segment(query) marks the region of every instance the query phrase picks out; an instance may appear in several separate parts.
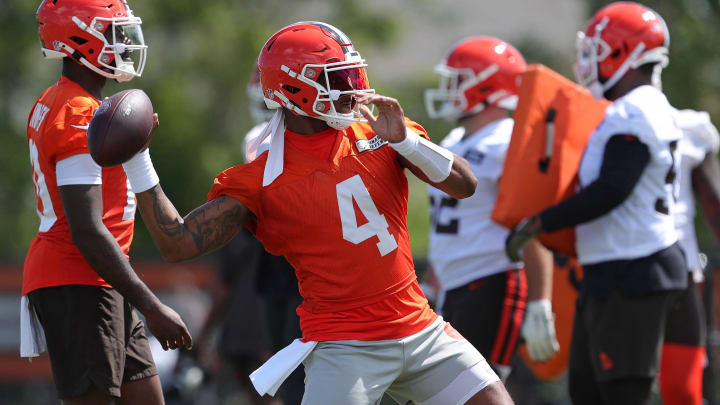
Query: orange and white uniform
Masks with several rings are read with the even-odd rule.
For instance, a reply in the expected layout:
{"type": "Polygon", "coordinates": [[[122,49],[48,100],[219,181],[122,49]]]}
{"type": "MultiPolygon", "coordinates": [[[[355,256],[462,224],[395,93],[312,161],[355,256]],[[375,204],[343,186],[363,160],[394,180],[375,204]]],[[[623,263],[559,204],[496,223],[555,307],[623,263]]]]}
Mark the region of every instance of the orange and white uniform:
{"type": "Polygon", "coordinates": [[[103,221],[127,256],[132,241],[135,209],[135,197],[131,190],[122,166],[100,168],[90,159],[86,131],[89,123],[100,102],[89,94],[79,85],[63,76],[43,93],[32,108],[28,119],[27,134],[40,224],[38,234],[31,243],[24,265],[23,274],[22,295],[40,288],[64,285],[88,285],[110,287],[108,283],[98,275],[86,261],[79,250],[72,242],[70,230],[59,193],[58,186],[76,184],[102,184],[103,212],[103,221]]]}
{"type": "MultiPolygon", "coordinates": [[[[285,131],[284,172],[271,185],[262,188],[264,168],[268,154],[264,153],[251,163],[230,168],[217,177],[208,199],[226,195],[242,202],[257,218],[247,225],[270,253],[285,256],[295,269],[304,303],[297,309],[304,339],[313,341],[394,339],[417,333],[430,325],[437,317],[430,308],[418,285],[413,264],[406,221],[408,193],[407,179],[394,149],[374,134],[368,124],[355,123],[346,130],[329,130],[308,136],[285,131]]],[[[409,120],[407,126],[422,136],[427,136],[423,127],[409,120]]]]}

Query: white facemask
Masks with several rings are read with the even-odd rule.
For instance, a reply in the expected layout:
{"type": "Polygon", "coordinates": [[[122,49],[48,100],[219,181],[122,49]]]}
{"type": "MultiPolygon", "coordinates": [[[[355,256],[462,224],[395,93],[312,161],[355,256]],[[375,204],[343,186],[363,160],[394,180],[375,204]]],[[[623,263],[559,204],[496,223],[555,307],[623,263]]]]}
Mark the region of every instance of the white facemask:
{"type": "Polygon", "coordinates": [[[333,117],[327,116],[320,117],[332,128],[339,130],[344,130],[350,127],[353,121],[357,121],[354,118],[354,114],[352,113],[343,114],[343,113],[336,112],[333,117]]]}

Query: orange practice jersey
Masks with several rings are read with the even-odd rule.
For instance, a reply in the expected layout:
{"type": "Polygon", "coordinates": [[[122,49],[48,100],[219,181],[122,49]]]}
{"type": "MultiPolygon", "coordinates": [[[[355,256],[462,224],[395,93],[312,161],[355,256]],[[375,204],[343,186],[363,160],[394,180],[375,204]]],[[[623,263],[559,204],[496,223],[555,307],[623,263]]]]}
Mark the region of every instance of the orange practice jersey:
{"type": "MultiPolygon", "coordinates": [[[[300,151],[289,142],[285,143],[283,174],[268,186],[262,187],[264,169],[268,153],[264,153],[251,163],[230,168],[217,177],[208,199],[226,195],[241,201],[257,217],[248,226],[269,253],[285,256],[295,269],[304,303],[297,310],[305,339],[321,341],[350,339],[373,340],[399,338],[418,332],[433,322],[436,317],[419,288],[414,270],[406,221],[408,193],[407,179],[394,149],[375,135],[369,125],[354,123],[349,129],[338,132],[329,159],[321,159],[300,151]]],[[[427,137],[422,127],[408,120],[406,125],[427,137]]]]}
{"type": "MultiPolygon", "coordinates": [[[[56,176],[56,163],[64,159],[78,154],[89,153],[86,131],[94,112],[100,103],[77,84],[63,76],[59,81],[44,92],[33,106],[28,120],[27,133],[40,224],[39,231],[31,244],[24,263],[22,295],[39,288],[75,284],[111,287],[87,263],[78,249],[72,242],[69,227],[59,193],[56,176]]],[[[135,207],[135,197],[128,188],[125,172],[121,166],[102,168],[103,222],[114,236],[126,255],[132,242],[135,207]]]]}

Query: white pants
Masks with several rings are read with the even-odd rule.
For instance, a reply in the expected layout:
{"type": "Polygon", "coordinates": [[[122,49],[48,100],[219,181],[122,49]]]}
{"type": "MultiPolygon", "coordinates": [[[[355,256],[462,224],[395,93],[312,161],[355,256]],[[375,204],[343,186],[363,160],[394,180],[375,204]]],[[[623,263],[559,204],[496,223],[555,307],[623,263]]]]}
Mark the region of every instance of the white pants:
{"type": "Polygon", "coordinates": [[[319,343],[304,361],[306,376],[306,387],[302,405],[346,404],[351,405],[373,405],[379,403],[385,391],[402,405],[411,400],[419,405],[443,405],[462,404],[489,384],[499,380],[484,358],[475,348],[439,317],[434,323],[419,333],[404,338],[378,341],[345,340],[319,343]]]}

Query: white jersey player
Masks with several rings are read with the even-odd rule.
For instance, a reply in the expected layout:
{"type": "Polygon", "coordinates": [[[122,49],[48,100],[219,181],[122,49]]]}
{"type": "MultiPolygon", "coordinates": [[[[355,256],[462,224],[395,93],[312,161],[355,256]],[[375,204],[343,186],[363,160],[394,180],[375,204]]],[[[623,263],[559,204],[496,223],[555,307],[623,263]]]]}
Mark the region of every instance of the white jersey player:
{"type": "Polygon", "coordinates": [[[702,263],[695,232],[694,219],[696,213],[692,177],[693,170],[699,167],[710,153],[713,158],[720,149],[720,137],[707,112],[700,112],[692,110],[677,110],[675,118],[676,122],[684,134],[679,144],[679,152],[681,157],[680,172],[679,196],[675,206],[674,214],[675,224],[681,246],[685,252],[689,270],[692,272],[694,281],[699,282],[703,281],[702,271],[704,267],[702,263]]]}
{"type": "Polygon", "coordinates": [[[538,244],[528,245],[529,257],[545,259],[542,266],[527,277],[543,280],[534,284],[529,304],[526,274],[521,263],[512,263],[505,253],[505,243],[509,230],[491,220],[490,216],[497,198],[498,186],[513,128],[513,121],[507,114],[516,104],[520,77],[526,66],[523,56],[512,46],[498,39],[489,37],[474,37],[459,43],[435,70],[442,77],[439,88],[426,90],[426,106],[431,117],[442,117],[456,120],[459,125],[441,142],[442,146],[467,160],[479,182],[473,197],[458,201],[434,187],[428,187],[432,217],[429,252],[430,267],[442,290],[437,305],[445,318],[485,356],[502,377],[509,373],[509,364],[518,344],[526,305],[533,325],[523,330],[532,354],[545,360],[557,350],[549,295],[552,261],[550,253],[538,244]],[[537,278],[540,270],[546,272],[537,278]],[[545,295],[539,292],[544,287],[545,295]]]}
{"type": "Polygon", "coordinates": [[[584,277],[574,322],[569,367],[569,389],[572,402],[578,404],[639,404],[648,402],[653,380],[660,366],[660,353],[672,307],[687,284],[687,266],[680,246],[672,215],[678,191],[680,157],[677,147],[683,135],[674,118],[674,110],[658,87],[660,73],[668,62],[669,35],[665,23],[655,11],[636,3],[620,2],[610,4],[595,14],[584,31],[578,34],[576,73],[580,82],[591,90],[596,97],[605,97],[612,101],[603,121],[590,137],[579,171],[580,189],[576,194],[530,218],[514,229],[507,241],[508,255],[518,258],[518,248],[539,233],[575,227],[578,258],[584,269],[584,277]]]}
{"type": "Polygon", "coordinates": [[[520,263],[512,263],[505,253],[504,246],[509,230],[492,220],[490,216],[497,197],[498,181],[501,175],[513,127],[513,120],[509,118],[500,118],[467,135],[463,127],[456,128],[442,141],[441,145],[456,154],[465,158],[471,166],[478,179],[478,186],[474,195],[470,198],[461,201],[453,199],[441,191],[433,187],[428,187],[432,218],[429,249],[429,259],[440,282],[445,290],[451,290],[481,278],[521,267],[520,263]]]}
{"type": "MultiPolygon", "coordinates": [[[[678,147],[678,152],[681,157],[679,173],[679,195],[673,211],[673,215],[680,245],[684,252],[690,274],[688,286],[675,303],[668,319],[663,347],[659,383],[663,403],[667,405],[678,405],[682,404],[699,405],[703,403],[703,392],[702,383],[706,357],[705,349],[706,341],[705,311],[698,289],[698,283],[703,281],[703,263],[698,246],[694,224],[695,212],[695,193],[699,198],[707,218],[711,220],[720,202],[718,193],[720,180],[720,167],[716,157],[720,144],[720,138],[707,113],[690,110],[679,110],[674,117],[676,125],[681,129],[683,134],[678,147]]],[[[720,228],[716,221],[709,221],[716,235],[720,235],[720,228]]]]}
{"type": "Polygon", "coordinates": [[[605,215],[593,220],[580,224],[576,228],[577,241],[576,246],[580,264],[585,265],[614,260],[634,259],[644,257],[674,244],[678,239],[672,215],[678,192],[679,155],[676,151],[683,132],[674,124],[674,111],[661,91],[649,84],[635,88],[615,101],[607,110],[605,118],[592,135],[586,147],[579,171],[580,187],[587,187],[599,178],[606,147],[610,138],[618,134],[627,134],[633,136],[648,148],[650,159],[632,194],[620,205],[605,215]]]}

